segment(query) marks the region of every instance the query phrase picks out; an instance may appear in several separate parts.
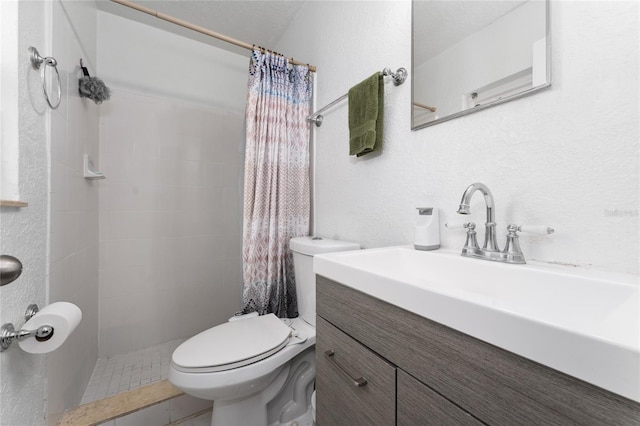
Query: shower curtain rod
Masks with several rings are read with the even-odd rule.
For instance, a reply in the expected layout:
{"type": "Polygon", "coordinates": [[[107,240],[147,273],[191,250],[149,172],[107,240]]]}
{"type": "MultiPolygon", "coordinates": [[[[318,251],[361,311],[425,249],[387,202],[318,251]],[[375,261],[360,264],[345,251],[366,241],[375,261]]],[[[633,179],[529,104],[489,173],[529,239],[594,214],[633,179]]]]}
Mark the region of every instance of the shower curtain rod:
{"type": "MultiPolygon", "coordinates": [[[[110,0],[113,2],[139,11],[150,15],[160,19],[174,24],[200,33],[223,41],[249,50],[253,50],[256,47],[264,51],[265,50],[275,53],[277,53],[259,46],[253,45],[210,30],[160,12],[148,8],[127,0],[110,0]]],[[[309,67],[310,71],[316,72],[316,67],[289,57],[290,62],[295,65],[305,65],[309,67]]]]}

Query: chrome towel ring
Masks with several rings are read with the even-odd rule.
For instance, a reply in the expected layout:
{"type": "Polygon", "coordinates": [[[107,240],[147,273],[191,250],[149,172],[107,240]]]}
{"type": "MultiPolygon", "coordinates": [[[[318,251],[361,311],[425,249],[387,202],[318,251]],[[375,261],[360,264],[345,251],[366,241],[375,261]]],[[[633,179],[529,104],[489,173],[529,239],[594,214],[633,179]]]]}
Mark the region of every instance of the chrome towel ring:
{"type": "Polygon", "coordinates": [[[29,47],[30,59],[32,65],[34,69],[41,69],[41,81],[44,95],[49,106],[54,110],[59,107],[61,100],[61,82],[60,75],[57,68],[57,61],[52,57],[42,57],[35,47],[29,47]],[[57,79],[57,101],[54,105],[51,101],[46,85],[46,79],[45,74],[47,66],[51,67],[54,69],[57,79]],[[43,64],[44,62],[44,66],[40,66],[43,64]]]}

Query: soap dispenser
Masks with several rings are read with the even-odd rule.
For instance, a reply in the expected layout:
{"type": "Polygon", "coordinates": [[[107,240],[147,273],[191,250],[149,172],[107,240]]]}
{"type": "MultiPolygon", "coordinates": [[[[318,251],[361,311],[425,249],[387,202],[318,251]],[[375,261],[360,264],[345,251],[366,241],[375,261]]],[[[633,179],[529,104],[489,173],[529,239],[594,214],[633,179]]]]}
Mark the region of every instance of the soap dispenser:
{"type": "Polygon", "coordinates": [[[431,207],[418,207],[418,217],[415,228],[414,243],[415,250],[437,250],[440,246],[439,219],[438,209],[431,207]]]}

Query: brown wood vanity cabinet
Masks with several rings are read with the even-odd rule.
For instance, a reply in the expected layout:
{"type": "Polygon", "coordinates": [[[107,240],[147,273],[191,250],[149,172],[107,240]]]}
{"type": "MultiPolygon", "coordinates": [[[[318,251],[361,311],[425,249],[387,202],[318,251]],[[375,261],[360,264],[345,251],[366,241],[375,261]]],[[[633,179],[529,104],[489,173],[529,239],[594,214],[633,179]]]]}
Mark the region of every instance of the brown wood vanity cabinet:
{"type": "Polygon", "coordinates": [[[317,424],[321,426],[346,425],[543,425],[640,425],[640,404],[494,346],[325,278],[317,275],[316,410],[317,424]]]}

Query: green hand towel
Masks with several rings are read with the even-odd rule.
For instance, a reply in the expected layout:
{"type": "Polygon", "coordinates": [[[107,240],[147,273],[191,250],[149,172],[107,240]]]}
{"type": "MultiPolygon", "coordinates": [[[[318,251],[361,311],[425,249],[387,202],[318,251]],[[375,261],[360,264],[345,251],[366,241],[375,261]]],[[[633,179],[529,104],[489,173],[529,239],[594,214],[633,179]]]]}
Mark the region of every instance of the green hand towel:
{"type": "Polygon", "coordinates": [[[378,72],[353,87],[348,91],[349,107],[350,153],[359,157],[370,152],[378,151],[382,150],[383,135],[384,101],[384,83],[382,74],[378,72]]]}

